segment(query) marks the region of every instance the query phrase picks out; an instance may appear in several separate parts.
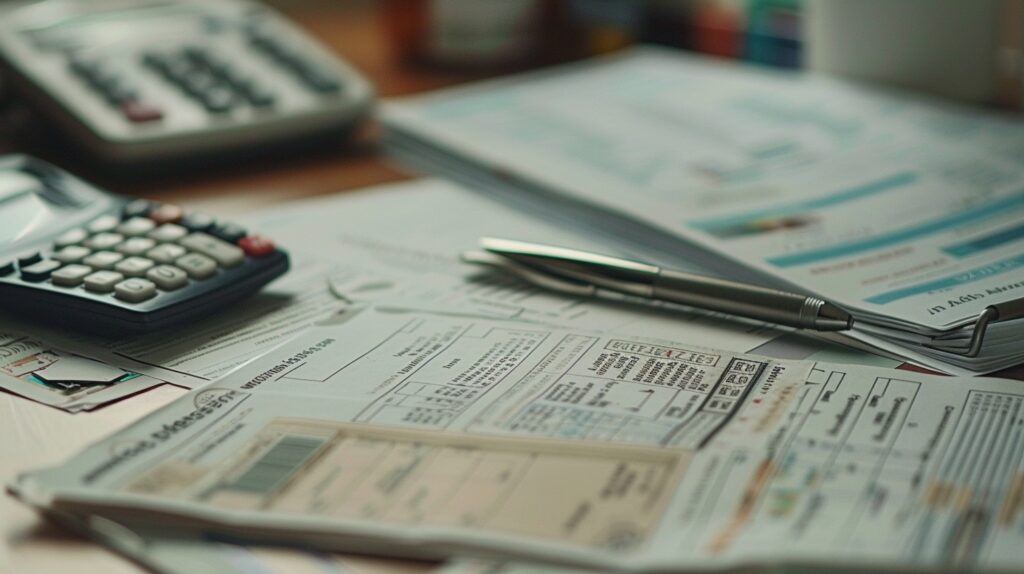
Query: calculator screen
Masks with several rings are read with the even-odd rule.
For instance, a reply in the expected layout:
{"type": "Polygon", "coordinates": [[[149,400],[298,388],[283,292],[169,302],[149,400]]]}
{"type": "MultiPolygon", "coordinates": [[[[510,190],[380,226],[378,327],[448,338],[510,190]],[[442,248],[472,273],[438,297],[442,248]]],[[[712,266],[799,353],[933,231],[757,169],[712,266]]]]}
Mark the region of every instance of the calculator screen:
{"type": "Polygon", "coordinates": [[[21,31],[28,37],[37,48],[49,50],[63,50],[110,45],[125,40],[172,36],[198,29],[201,25],[204,14],[192,6],[173,3],[156,2],[142,5],[126,6],[108,10],[96,10],[78,14],[64,14],[51,18],[32,19],[32,24],[21,31]]]}
{"type": "Polygon", "coordinates": [[[66,225],[69,208],[61,205],[60,198],[51,190],[46,189],[37,179],[19,170],[7,169],[0,169],[0,251],[13,243],[40,234],[49,234],[66,225]]]}

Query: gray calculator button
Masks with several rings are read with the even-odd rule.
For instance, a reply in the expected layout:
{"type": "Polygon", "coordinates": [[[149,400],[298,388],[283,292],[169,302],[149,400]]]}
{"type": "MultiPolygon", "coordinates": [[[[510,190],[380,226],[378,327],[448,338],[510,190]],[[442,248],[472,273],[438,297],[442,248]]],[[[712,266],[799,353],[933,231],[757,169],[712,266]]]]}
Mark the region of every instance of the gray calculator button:
{"type": "Polygon", "coordinates": [[[186,272],[190,278],[200,280],[213,276],[217,269],[217,265],[214,260],[204,255],[196,253],[190,253],[176,260],[175,264],[186,272]]]}
{"type": "Polygon", "coordinates": [[[54,285],[69,287],[73,287],[81,284],[84,278],[93,273],[92,268],[86,265],[76,264],[71,264],[54,271],[51,275],[51,280],[54,285]]]}
{"type": "Polygon", "coordinates": [[[122,235],[114,233],[105,232],[101,232],[84,241],[84,245],[90,249],[99,250],[108,250],[121,243],[125,239],[122,235]]]}
{"type": "Polygon", "coordinates": [[[116,250],[121,253],[130,256],[135,256],[142,255],[156,246],[156,242],[152,239],[141,237],[133,237],[117,246],[116,250]]]}
{"type": "Polygon", "coordinates": [[[116,231],[121,234],[127,236],[138,236],[146,234],[153,230],[156,225],[154,221],[148,218],[140,217],[132,217],[117,226],[116,231]]]}
{"type": "Polygon", "coordinates": [[[156,295],[156,287],[153,282],[145,279],[137,278],[131,278],[118,283],[114,287],[115,297],[124,301],[133,303],[143,301],[156,295]]]}
{"type": "Polygon", "coordinates": [[[210,257],[223,267],[232,267],[241,264],[244,260],[244,252],[238,247],[205,233],[198,232],[189,235],[178,242],[183,246],[188,249],[210,257]]]}
{"type": "Polygon", "coordinates": [[[110,231],[117,227],[120,222],[118,218],[112,215],[106,215],[98,218],[89,223],[87,227],[89,232],[94,233],[101,233],[110,231]]]}
{"type": "Polygon", "coordinates": [[[54,246],[57,248],[61,248],[79,243],[86,239],[88,237],[88,233],[83,229],[79,228],[70,230],[59,236],[54,242],[54,246]]]}
{"type": "Polygon", "coordinates": [[[154,266],[154,262],[148,259],[137,257],[129,257],[115,264],[114,270],[128,277],[142,277],[150,268],[154,266]]]}
{"type": "Polygon", "coordinates": [[[51,257],[59,262],[67,264],[73,263],[77,263],[83,259],[91,253],[90,249],[77,245],[70,245],[54,253],[51,257]]]}
{"type": "Polygon", "coordinates": [[[171,223],[167,223],[158,227],[149,233],[148,237],[160,242],[170,242],[177,241],[189,233],[188,229],[179,225],[171,223]]]}
{"type": "Polygon", "coordinates": [[[121,274],[111,271],[97,271],[84,278],[84,285],[87,290],[100,293],[107,293],[113,290],[114,286],[125,278],[121,274]]]}
{"type": "Polygon", "coordinates": [[[147,257],[159,263],[170,264],[187,253],[186,248],[173,244],[162,244],[148,251],[146,254],[147,257]]]}
{"type": "Polygon", "coordinates": [[[179,268],[169,265],[160,265],[149,269],[146,273],[146,277],[150,280],[155,283],[158,288],[165,291],[169,291],[177,289],[183,286],[187,283],[187,274],[179,268]]]}
{"type": "Polygon", "coordinates": [[[122,254],[110,251],[99,251],[84,258],[83,263],[95,269],[102,270],[107,270],[111,269],[125,257],[122,254]]]}

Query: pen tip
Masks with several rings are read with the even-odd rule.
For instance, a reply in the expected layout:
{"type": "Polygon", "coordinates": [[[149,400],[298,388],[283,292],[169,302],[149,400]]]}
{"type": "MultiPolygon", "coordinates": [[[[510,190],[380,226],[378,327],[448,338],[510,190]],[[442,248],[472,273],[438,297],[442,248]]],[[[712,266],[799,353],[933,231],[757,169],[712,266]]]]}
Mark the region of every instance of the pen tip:
{"type": "Polygon", "coordinates": [[[818,311],[818,324],[830,327],[828,330],[847,330],[852,328],[854,323],[854,318],[850,313],[831,303],[826,302],[821,305],[818,311]]]}

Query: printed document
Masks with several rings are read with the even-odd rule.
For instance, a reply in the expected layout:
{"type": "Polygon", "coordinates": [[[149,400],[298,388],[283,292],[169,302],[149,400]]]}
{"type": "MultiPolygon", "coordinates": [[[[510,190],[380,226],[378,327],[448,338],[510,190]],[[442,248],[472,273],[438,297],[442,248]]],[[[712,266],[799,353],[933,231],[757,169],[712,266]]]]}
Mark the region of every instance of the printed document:
{"type": "Polygon", "coordinates": [[[717,319],[707,313],[663,310],[633,305],[608,305],[548,294],[514,279],[500,280],[458,260],[460,251],[475,248],[480,236],[494,234],[617,253],[617,248],[544,223],[441,180],[422,180],[298,202],[240,216],[238,222],[271,238],[291,255],[292,267],[289,273],[252,298],[205,321],[186,325],[172,332],[105,340],[39,331],[81,354],[190,388],[216,378],[285,341],[332,312],[351,303],[396,297],[417,307],[431,304],[482,310],[497,317],[533,319],[585,328],[645,330],[655,335],[686,329],[701,329],[709,345],[747,352],[787,332],[763,324],[717,319]]]}
{"type": "Polygon", "coordinates": [[[800,565],[859,566],[867,568],[968,567],[1020,571],[1024,524],[1024,392],[1014,380],[933,377],[899,370],[774,359],[703,348],[683,339],[657,339],[443,313],[381,308],[352,308],[84,451],[60,467],[23,476],[9,488],[28,504],[111,522],[148,515],[210,536],[409,556],[477,555],[630,571],[800,565]]]}
{"type": "Polygon", "coordinates": [[[61,350],[31,336],[19,333],[0,333],[0,388],[32,400],[71,412],[91,410],[113,401],[124,398],[162,384],[161,380],[112,366],[105,363],[61,350]]]}
{"type": "Polygon", "coordinates": [[[1024,295],[1024,167],[1020,163],[1024,126],[1020,120],[863,88],[811,75],[755,69],[648,48],[633,50],[624,56],[392,102],[384,111],[395,149],[458,172],[473,166],[496,173],[497,188],[515,185],[548,198],[553,195],[647,225],[649,237],[666,235],[681,239],[694,251],[729,258],[738,272],[755,272],[773,284],[820,295],[852,310],[865,327],[861,338],[874,343],[886,338],[972,370],[989,370],[1024,360],[1024,350],[1018,344],[1021,323],[990,333],[989,354],[972,361],[949,351],[965,351],[973,322],[985,307],[1024,295]]]}

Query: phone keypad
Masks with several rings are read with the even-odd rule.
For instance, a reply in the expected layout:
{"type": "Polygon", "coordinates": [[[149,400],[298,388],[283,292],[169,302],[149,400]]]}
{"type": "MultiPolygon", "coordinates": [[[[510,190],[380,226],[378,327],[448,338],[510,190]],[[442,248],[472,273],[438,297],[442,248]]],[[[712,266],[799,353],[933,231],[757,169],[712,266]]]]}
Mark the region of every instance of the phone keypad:
{"type": "Polygon", "coordinates": [[[260,236],[248,235],[245,229],[234,224],[218,223],[213,217],[197,213],[184,213],[180,207],[146,200],[134,200],[123,207],[121,217],[104,214],[80,228],[67,231],[54,240],[52,253],[25,253],[15,262],[0,263],[0,277],[18,271],[22,280],[35,283],[49,282],[62,289],[83,289],[94,294],[109,294],[124,303],[138,303],[152,299],[160,294],[185,288],[192,282],[208,280],[222,271],[242,265],[247,257],[256,258],[269,256],[275,249],[271,241],[260,236]]]}

